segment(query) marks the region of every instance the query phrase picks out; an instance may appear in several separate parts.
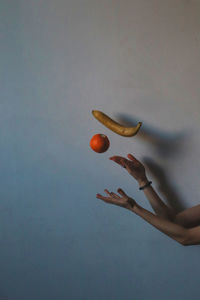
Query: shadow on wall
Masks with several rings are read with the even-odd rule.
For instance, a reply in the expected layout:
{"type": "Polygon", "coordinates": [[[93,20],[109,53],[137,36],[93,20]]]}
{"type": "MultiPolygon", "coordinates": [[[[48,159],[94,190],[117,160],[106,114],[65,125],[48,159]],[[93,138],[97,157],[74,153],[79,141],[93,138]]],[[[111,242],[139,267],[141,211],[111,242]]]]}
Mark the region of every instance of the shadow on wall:
{"type": "MultiPolygon", "coordinates": [[[[154,148],[155,153],[160,157],[164,159],[166,165],[167,159],[177,157],[184,155],[186,147],[185,141],[188,143],[189,134],[185,127],[182,132],[176,133],[170,133],[164,132],[160,130],[154,129],[144,124],[143,120],[139,120],[128,116],[124,114],[117,114],[115,120],[122,125],[129,127],[137,125],[138,121],[142,121],[143,122],[142,126],[140,130],[137,134],[137,137],[147,143],[154,148]]],[[[173,187],[169,179],[171,175],[167,176],[164,165],[163,167],[157,164],[153,159],[143,156],[145,158],[141,161],[149,170],[158,182],[160,191],[165,195],[167,203],[174,209],[177,213],[185,209],[177,192],[175,187],[173,187]]],[[[134,139],[136,138],[132,137],[134,139]]]]}

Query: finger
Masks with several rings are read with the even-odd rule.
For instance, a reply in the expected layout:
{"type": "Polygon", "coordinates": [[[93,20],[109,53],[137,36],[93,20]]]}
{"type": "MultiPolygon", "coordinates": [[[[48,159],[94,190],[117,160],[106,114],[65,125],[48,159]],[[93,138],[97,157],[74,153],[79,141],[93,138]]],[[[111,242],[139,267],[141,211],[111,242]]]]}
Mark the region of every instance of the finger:
{"type": "Polygon", "coordinates": [[[105,202],[110,204],[121,205],[121,202],[120,202],[116,199],[109,197],[105,197],[99,194],[96,194],[96,198],[103,200],[105,202]]]}
{"type": "Polygon", "coordinates": [[[108,189],[104,189],[105,192],[109,195],[110,195],[110,191],[109,193],[108,189]]]}
{"type": "Polygon", "coordinates": [[[114,197],[118,199],[120,199],[120,196],[116,194],[113,192],[109,193],[113,196],[111,197],[114,197]]]}
{"type": "Polygon", "coordinates": [[[113,192],[110,192],[106,189],[104,189],[105,192],[112,197],[120,198],[118,195],[113,192]]]}
{"type": "Polygon", "coordinates": [[[124,191],[120,188],[118,188],[118,193],[125,197],[128,197],[124,191]]]}
{"type": "Polygon", "coordinates": [[[129,159],[134,160],[136,159],[130,152],[127,156],[129,159]]]}
{"type": "Polygon", "coordinates": [[[118,163],[122,161],[123,160],[127,160],[127,159],[121,156],[113,156],[109,158],[109,159],[114,161],[118,163]]]}
{"type": "Polygon", "coordinates": [[[127,163],[129,162],[126,158],[119,156],[114,156],[109,159],[112,160],[120,165],[125,168],[127,163]]]}
{"type": "Polygon", "coordinates": [[[130,160],[134,161],[138,161],[133,155],[129,153],[127,156],[130,160]]]}
{"type": "Polygon", "coordinates": [[[98,198],[99,198],[105,201],[110,202],[112,201],[112,194],[106,189],[103,190],[110,196],[108,197],[102,196],[101,194],[97,194],[98,198]]]}
{"type": "Polygon", "coordinates": [[[108,202],[110,198],[108,197],[103,196],[100,194],[96,194],[96,198],[98,198],[107,202],[108,202]]]}
{"type": "Polygon", "coordinates": [[[103,196],[101,194],[97,193],[96,196],[98,198],[102,198],[103,196]]]}

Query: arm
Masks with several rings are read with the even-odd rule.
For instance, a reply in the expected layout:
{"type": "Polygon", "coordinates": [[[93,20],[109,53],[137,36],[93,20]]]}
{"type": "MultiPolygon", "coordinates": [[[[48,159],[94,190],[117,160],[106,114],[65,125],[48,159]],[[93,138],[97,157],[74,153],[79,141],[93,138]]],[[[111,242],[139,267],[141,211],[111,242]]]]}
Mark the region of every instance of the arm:
{"type": "MultiPolygon", "coordinates": [[[[185,228],[180,225],[174,223],[159,216],[155,215],[137,204],[132,208],[130,210],[133,212],[144,219],[146,221],[162,232],[178,242],[179,243],[183,245],[185,245],[189,244],[189,234],[188,229],[185,228]]],[[[199,232],[199,243],[200,241],[200,230],[199,232]]]]}
{"type": "Polygon", "coordinates": [[[184,227],[171,221],[167,220],[162,217],[155,215],[147,210],[138,205],[135,200],[127,195],[122,189],[118,189],[118,192],[122,197],[116,194],[105,189],[105,192],[110,196],[106,197],[96,193],[96,197],[108,203],[120,206],[125,208],[133,212],[144,219],[146,221],[162,232],[178,242],[184,246],[189,245],[195,245],[200,244],[200,226],[195,227],[190,229],[184,227]]]}
{"type": "MultiPolygon", "coordinates": [[[[173,221],[176,215],[176,212],[171,208],[166,205],[161,199],[156,192],[152,186],[149,186],[142,190],[149,201],[152,207],[156,214],[164,218],[165,219],[173,221]]],[[[138,181],[138,183],[140,187],[143,186],[149,181],[145,175],[145,178],[141,180],[140,178],[138,181]]]]}
{"type": "MultiPolygon", "coordinates": [[[[200,205],[193,208],[187,209],[182,212],[177,214],[173,208],[167,206],[161,199],[156,192],[152,186],[147,186],[143,191],[145,195],[156,214],[156,215],[160,216],[165,219],[173,222],[187,228],[193,227],[200,224],[200,205]]],[[[140,186],[145,185],[148,181],[146,174],[144,165],[139,161],[131,154],[127,154],[129,160],[123,157],[117,156],[110,157],[110,159],[117,163],[126,169],[132,177],[134,177],[140,186]]]]}
{"type": "MultiPolygon", "coordinates": [[[[125,168],[131,176],[135,178],[139,185],[139,186],[143,186],[148,180],[146,174],[144,165],[131,154],[129,153],[127,156],[130,160],[120,156],[116,156],[110,157],[110,159],[125,168]]],[[[175,218],[176,212],[171,208],[166,205],[157,194],[151,185],[147,187],[143,190],[145,195],[149,201],[152,207],[156,214],[166,219],[171,221],[175,218]]]]}
{"type": "Polygon", "coordinates": [[[200,225],[200,205],[197,205],[190,208],[188,208],[175,215],[174,221],[175,223],[183,226],[187,228],[196,227],[194,226],[200,225]]]}
{"type": "MultiPolygon", "coordinates": [[[[164,204],[153,188],[152,186],[147,186],[143,191],[145,195],[149,201],[156,214],[162,217],[182,226],[186,228],[191,228],[200,225],[200,205],[197,205],[190,208],[188,208],[178,213],[177,213],[171,208],[164,204]]],[[[147,178],[143,180],[138,180],[139,187],[140,186],[142,186],[149,181],[148,180],[147,178]]]]}

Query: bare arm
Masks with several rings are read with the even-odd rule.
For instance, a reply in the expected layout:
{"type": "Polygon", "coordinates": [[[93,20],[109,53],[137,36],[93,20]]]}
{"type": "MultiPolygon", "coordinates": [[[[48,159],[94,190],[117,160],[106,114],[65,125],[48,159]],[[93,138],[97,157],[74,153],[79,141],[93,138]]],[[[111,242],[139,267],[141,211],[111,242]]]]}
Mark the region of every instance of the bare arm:
{"type": "Polygon", "coordinates": [[[190,208],[188,208],[175,215],[174,221],[175,223],[183,226],[187,228],[189,228],[200,225],[200,205],[197,205],[190,208]]]}
{"type": "Polygon", "coordinates": [[[97,194],[96,197],[103,200],[107,203],[114,204],[125,208],[133,212],[142,218],[150,224],[179,243],[183,245],[195,245],[200,244],[200,226],[192,228],[193,229],[188,229],[180,225],[166,219],[160,216],[155,215],[147,210],[138,205],[135,200],[127,195],[122,189],[118,189],[118,192],[122,197],[116,194],[105,189],[105,192],[110,196],[106,197],[101,195],[102,194],[97,194]]]}
{"type": "MultiPolygon", "coordinates": [[[[138,182],[139,186],[141,186],[145,185],[148,181],[146,174],[144,165],[131,154],[126,155],[130,160],[120,156],[116,156],[110,157],[110,159],[125,168],[132,177],[134,177],[137,182],[138,182]]],[[[146,197],[149,201],[152,207],[156,214],[166,219],[171,221],[175,218],[176,214],[176,212],[171,208],[166,205],[157,194],[152,186],[147,186],[143,191],[146,197]]]]}
{"type": "MultiPolygon", "coordinates": [[[[176,213],[172,208],[167,206],[161,199],[156,192],[152,186],[149,186],[142,190],[149,201],[153,209],[157,215],[162,217],[165,219],[173,221],[175,219],[176,213]]],[[[141,180],[139,178],[138,183],[140,187],[145,185],[148,181],[147,177],[145,177],[145,178],[141,180]]]]}
{"type": "Polygon", "coordinates": [[[137,204],[130,210],[133,212],[144,219],[146,221],[162,232],[178,242],[183,245],[185,245],[187,237],[187,229],[180,225],[174,223],[160,216],[158,216],[145,209],[137,204]]]}
{"type": "MultiPolygon", "coordinates": [[[[200,205],[195,206],[191,208],[186,209],[181,212],[177,214],[173,208],[167,206],[161,199],[156,192],[152,186],[147,186],[143,191],[147,199],[149,200],[150,204],[157,215],[165,219],[174,223],[182,226],[186,228],[190,228],[196,226],[200,224],[200,205]]],[[[110,157],[110,159],[125,168],[131,176],[135,178],[139,185],[139,186],[143,186],[148,180],[146,174],[144,165],[131,154],[130,153],[126,156],[130,159],[129,160],[125,158],[120,156],[116,156],[110,157]]]]}
{"type": "Polygon", "coordinates": [[[188,229],[180,225],[167,220],[159,216],[157,216],[147,210],[136,204],[134,207],[130,209],[132,211],[159,230],[181,244],[185,246],[194,245],[200,245],[200,226],[197,226],[190,229],[188,229]]]}
{"type": "MultiPolygon", "coordinates": [[[[190,208],[188,208],[178,213],[177,214],[173,208],[167,206],[161,199],[153,188],[152,186],[147,186],[143,191],[146,197],[149,201],[152,207],[156,214],[168,220],[170,220],[177,224],[178,224],[186,228],[191,228],[200,225],[200,205],[197,205],[190,208]]],[[[145,185],[148,181],[147,177],[145,180],[138,180],[139,187],[145,185]]]]}

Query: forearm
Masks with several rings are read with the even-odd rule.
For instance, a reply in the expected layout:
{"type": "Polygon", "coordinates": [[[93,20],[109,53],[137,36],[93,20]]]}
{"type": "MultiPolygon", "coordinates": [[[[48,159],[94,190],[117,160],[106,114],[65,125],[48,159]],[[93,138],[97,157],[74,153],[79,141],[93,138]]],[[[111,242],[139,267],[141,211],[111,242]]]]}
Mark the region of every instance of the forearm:
{"type": "MultiPolygon", "coordinates": [[[[172,221],[173,220],[174,220],[176,213],[173,209],[169,207],[163,202],[154,189],[151,185],[142,190],[143,191],[146,197],[149,201],[152,207],[156,214],[164,218],[172,221]]],[[[146,177],[145,179],[141,180],[138,180],[138,183],[140,187],[144,185],[145,183],[149,181],[146,177]]]]}
{"type": "Polygon", "coordinates": [[[147,210],[137,204],[130,210],[142,218],[150,224],[152,225],[160,231],[167,235],[178,242],[182,244],[183,244],[185,240],[186,234],[187,229],[181,226],[163,218],[154,214],[147,210]]]}

